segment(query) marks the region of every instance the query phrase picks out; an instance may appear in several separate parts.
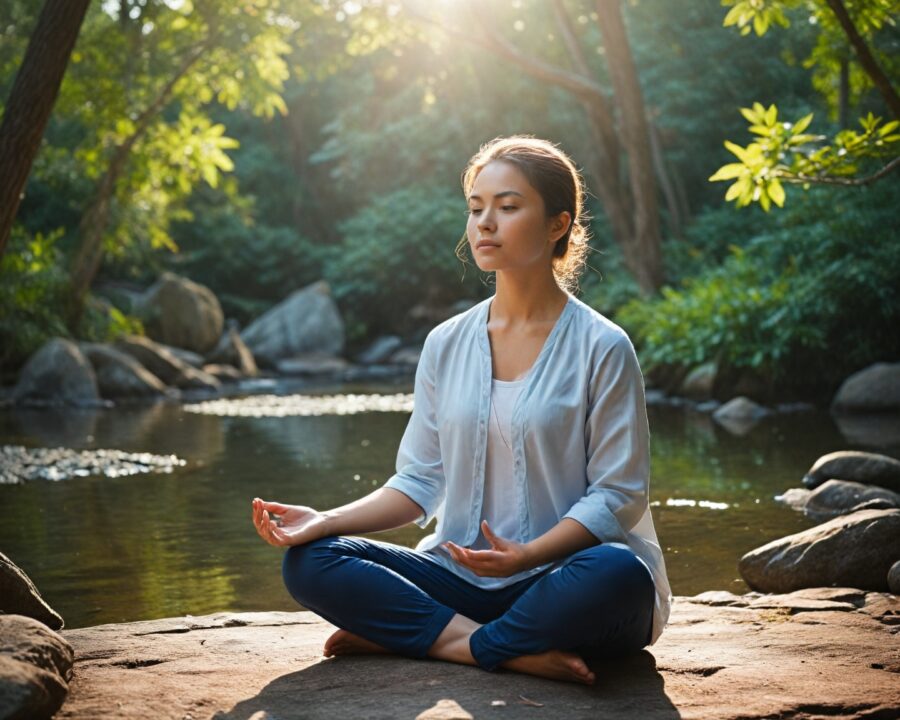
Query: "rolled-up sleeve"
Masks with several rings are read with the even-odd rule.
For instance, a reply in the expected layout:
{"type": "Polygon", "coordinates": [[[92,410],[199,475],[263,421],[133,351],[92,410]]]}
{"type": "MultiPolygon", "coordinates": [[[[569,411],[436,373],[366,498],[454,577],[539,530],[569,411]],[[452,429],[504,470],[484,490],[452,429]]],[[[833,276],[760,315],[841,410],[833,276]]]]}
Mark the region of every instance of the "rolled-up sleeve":
{"type": "Polygon", "coordinates": [[[435,366],[433,330],[425,339],[415,375],[413,411],[399,445],[396,462],[396,472],[383,486],[402,492],[422,508],[423,514],[414,522],[424,528],[434,516],[444,497],[445,489],[445,479],[439,439],[436,412],[435,366]]]}
{"type": "Polygon", "coordinates": [[[631,340],[624,334],[620,335],[601,360],[590,384],[590,403],[585,425],[587,492],[564,516],[578,521],[602,542],[626,542],[626,535],[640,520],[648,505],[650,461],[649,448],[649,431],[642,374],[631,340]]]}

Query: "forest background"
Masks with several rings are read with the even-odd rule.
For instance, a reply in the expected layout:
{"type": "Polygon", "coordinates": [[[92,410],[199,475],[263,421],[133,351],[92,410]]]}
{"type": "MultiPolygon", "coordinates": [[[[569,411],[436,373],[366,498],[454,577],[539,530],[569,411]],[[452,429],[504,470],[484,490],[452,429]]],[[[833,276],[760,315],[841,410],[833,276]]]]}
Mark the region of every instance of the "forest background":
{"type": "MultiPolygon", "coordinates": [[[[463,0],[338,2],[334,0],[109,0],[90,3],[0,263],[0,382],[10,382],[29,355],[53,335],[105,341],[142,328],[128,313],[128,292],[150,285],[166,268],[212,288],[228,315],[246,324],[293,291],[325,278],[345,318],[350,356],[382,333],[409,333],[408,309],[422,302],[439,305],[489,296],[492,280],[455,255],[466,221],[459,174],[479,145],[501,134],[528,133],[559,143],[585,171],[593,247],[578,295],[631,333],[647,373],[670,378],[708,361],[724,371],[749,372],[781,396],[826,399],[845,376],[875,361],[900,360],[900,185],[897,181],[896,91],[900,74],[898,3],[887,0],[758,2],[694,0],[499,0],[474,5],[463,0]],[[874,79],[832,11],[843,6],[889,86],[874,79]]],[[[7,0],[0,8],[0,102],[9,97],[42,6],[33,0],[7,0]]]]}

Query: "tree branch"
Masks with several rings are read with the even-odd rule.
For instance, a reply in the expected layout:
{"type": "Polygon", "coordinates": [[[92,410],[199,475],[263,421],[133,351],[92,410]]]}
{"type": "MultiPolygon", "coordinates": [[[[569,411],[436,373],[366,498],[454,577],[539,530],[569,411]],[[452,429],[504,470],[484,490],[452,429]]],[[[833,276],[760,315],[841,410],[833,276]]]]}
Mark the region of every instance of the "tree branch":
{"type": "Polygon", "coordinates": [[[834,13],[853,47],[862,66],[880,92],[888,107],[896,119],[900,119],[900,97],[871,52],[866,42],[859,33],[844,5],[842,0],[825,0],[834,13]]]}
{"type": "Polygon", "coordinates": [[[876,172],[868,176],[861,178],[848,178],[826,177],[808,176],[800,174],[796,175],[789,174],[779,175],[779,179],[785,182],[797,184],[810,183],[846,186],[864,186],[875,182],[900,167],[900,155],[892,160],[876,172]]]}

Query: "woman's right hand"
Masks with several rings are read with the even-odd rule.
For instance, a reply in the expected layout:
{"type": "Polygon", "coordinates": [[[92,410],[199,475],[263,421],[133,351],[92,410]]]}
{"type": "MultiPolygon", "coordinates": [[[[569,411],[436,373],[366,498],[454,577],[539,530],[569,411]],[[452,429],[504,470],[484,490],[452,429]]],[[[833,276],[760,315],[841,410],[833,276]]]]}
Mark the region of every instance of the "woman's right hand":
{"type": "Polygon", "coordinates": [[[252,503],[254,525],[259,535],[268,543],[277,547],[287,547],[295,545],[301,545],[326,536],[326,519],[324,514],[312,508],[303,506],[286,505],[276,502],[267,502],[255,497],[252,503]],[[277,524],[269,513],[279,516],[280,520],[277,524]]]}

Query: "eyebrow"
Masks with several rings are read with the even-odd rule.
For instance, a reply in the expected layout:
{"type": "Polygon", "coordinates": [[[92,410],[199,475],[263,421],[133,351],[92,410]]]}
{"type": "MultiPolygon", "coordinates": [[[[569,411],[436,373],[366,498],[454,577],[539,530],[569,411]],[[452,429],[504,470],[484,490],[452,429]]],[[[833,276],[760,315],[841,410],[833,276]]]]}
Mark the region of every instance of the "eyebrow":
{"type": "MultiPolygon", "coordinates": [[[[512,190],[507,190],[496,194],[494,197],[496,198],[500,198],[508,196],[513,195],[520,197],[524,199],[525,197],[524,195],[516,191],[512,190]]],[[[470,200],[482,200],[482,197],[476,194],[471,194],[468,199],[470,200]]]]}

